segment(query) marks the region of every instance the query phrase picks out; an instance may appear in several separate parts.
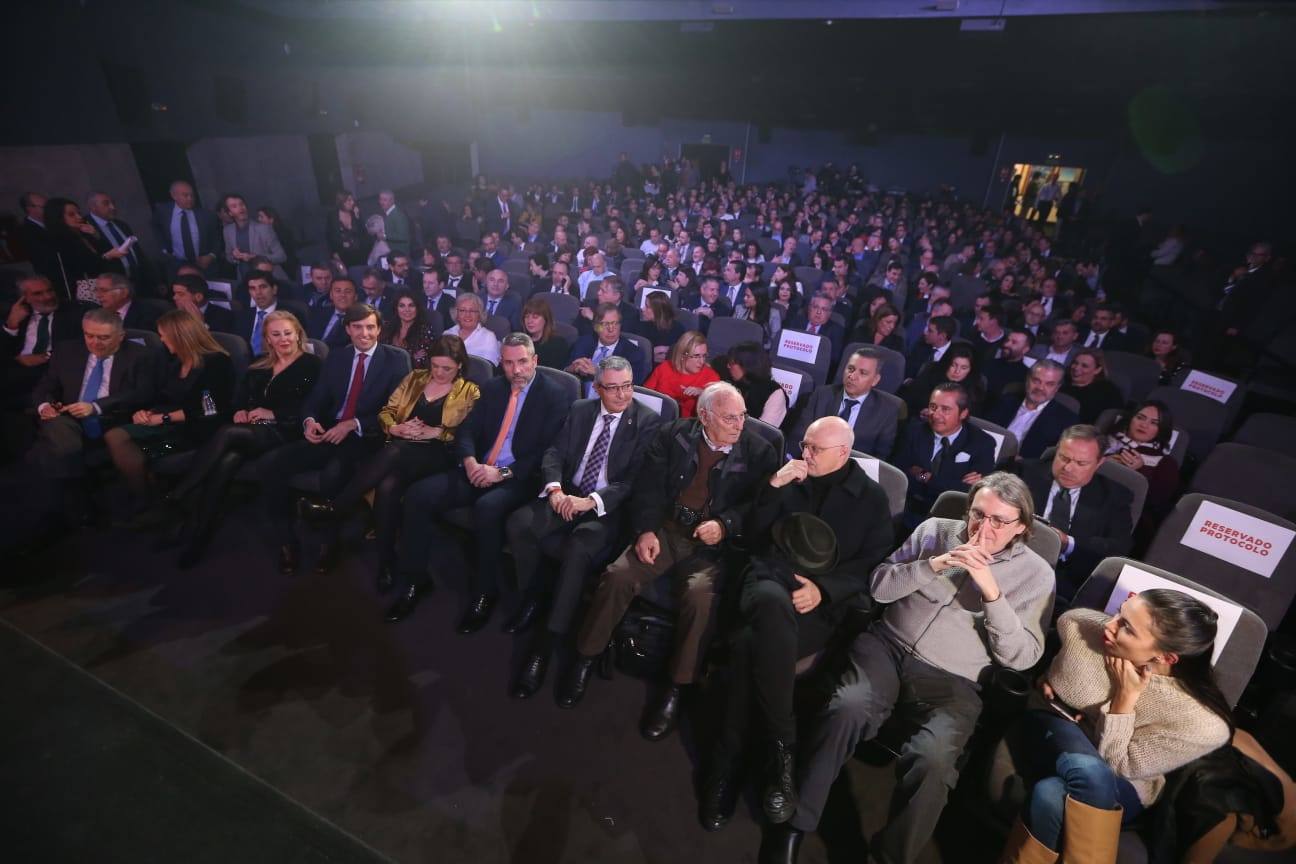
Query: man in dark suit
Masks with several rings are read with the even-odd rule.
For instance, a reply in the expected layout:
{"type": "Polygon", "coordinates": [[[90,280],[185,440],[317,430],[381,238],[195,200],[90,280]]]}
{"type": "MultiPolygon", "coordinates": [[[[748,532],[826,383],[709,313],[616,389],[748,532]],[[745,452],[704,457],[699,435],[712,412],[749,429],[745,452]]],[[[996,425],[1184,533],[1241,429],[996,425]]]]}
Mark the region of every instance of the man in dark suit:
{"type": "Polygon", "coordinates": [[[51,240],[43,219],[43,212],[48,197],[38,192],[23,192],[18,200],[20,210],[24,212],[24,218],[17,230],[22,249],[26,252],[36,274],[43,275],[52,280],[59,273],[51,240]]]}
{"type": "Polygon", "coordinates": [[[150,298],[138,298],[130,279],[120,273],[105,273],[97,277],[95,290],[96,298],[102,308],[115,312],[122,319],[125,329],[151,331],[155,330],[157,320],[169,307],[161,301],[150,298]]]}
{"type": "Polygon", "coordinates": [[[625,507],[650,441],[662,422],[657,414],[633,398],[633,371],[626,358],[611,356],[600,362],[594,386],[599,398],[575,402],[555,442],[547,449],[542,464],[542,498],[517,510],[508,521],[508,534],[518,585],[524,593],[522,607],[508,629],[519,633],[531,624],[543,596],[550,593],[553,599],[545,627],[537,632],[512,691],[515,698],[530,698],[542,686],[556,640],[563,638],[571,628],[587,579],[595,569],[604,565],[625,545],[625,507]],[[554,590],[550,592],[534,580],[544,553],[562,560],[554,590]]]}
{"type": "Polygon", "coordinates": [[[362,295],[358,298],[360,302],[364,303],[389,318],[394,316],[394,310],[396,299],[396,293],[386,282],[382,271],[376,268],[370,268],[364,272],[361,282],[362,295]]]}
{"type": "Polygon", "coordinates": [[[174,275],[180,265],[186,263],[195,265],[206,275],[214,274],[220,256],[221,242],[221,227],[213,213],[197,208],[193,187],[185,181],[174,181],[170,187],[171,202],[154,206],[154,228],[159,239],[168,278],[174,275]]]}
{"type": "Polygon", "coordinates": [[[762,803],[767,814],[787,820],[795,806],[795,775],[796,723],[792,705],[796,661],[822,651],[853,604],[868,606],[869,575],[895,546],[887,493],[850,456],[852,430],[837,416],[816,419],[805,431],[801,457],[788,462],[761,487],[751,519],[751,535],[762,552],[742,584],[740,606],[743,624],[732,643],[727,709],[716,751],[710,759],[701,799],[702,822],[709,831],[723,826],[732,815],[738,789],[734,778],[749,737],[746,733],[754,702],[764,722],[757,735],[772,740],[772,770],[762,803]],[[835,538],[836,557],[825,571],[809,576],[792,569],[790,585],[775,577],[778,571],[762,569],[762,563],[785,546],[776,539],[794,514],[810,514],[822,520],[835,538]]]}
{"type": "Polygon", "coordinates": [[[631,364],[636,384],[646,380],[649,362],[638,345],[628,339],[622,338],[622,314],[618,307],[610,303],[598,305],[594,312],[594,333],[579,337],[573,346],[566,371],[575,375],[582,380],[585,395],[591,399],[594,393],[593,380],[599,362],[609,356],[625,357],[631,364]]]}
{"type": "Polygon", "coordinates": [[[1137,347],[1133,345],[1133,340],[1115,328],[1119,308],[1115,304],[1103,303],[1095,308],[1089,323],[1089,330],[1081,341],[1082,347],[1096,348],[1106,351],[1137,351],[1137,347]]]}
{"type": "Polygon", "coordinates": [[[1209,329],[1204,352],[1212,363],[1223,371],[1238,374],[1247,371],[1255,363],[1258,345],[1266,331],[1256,326],[1263,318],[1263,314],[1274,295],[1274,279],[1270,262],[1272,255],[1272,243],[1258,242],[1251,245],[1246,257],[1245,266],[1236,268],[1230,275],[1216,303],[1217,314],[1214,324],[1209,329]]]}
{"type": "Polygon", "coordinates": [[[308,337],[322,340],[332,350],[343,348],[351,342],[345,321],[347,311],[357,303],[357,293],[355,284],[350,278],[341,276],[333,279],[329,293],[330,305],[313,308],[307,328],[308,337]]]}
{"type": "Polygon", "coordinates": [[[910,476],[905,518],[906,525],[911,529],[926,519],[940,493],[952,490],[965,491],[982,476],[994,472],[995,443],[987,433],[966,422],[969,414],[967,393],[960,384],[943,381],[932,390],[928,405],[928,417],[913,417],[892,462],[910,476]]]}
{"type": "Polygon", "coordinates": [[[1026,376],[1024,397],[1020,401],[1002,397],[986,414],[986,419],[1012,432],[1019,442],[1018,458],[1035,460],[1046,449],[1055,445],[1063,432],[1078,421],[1078,415],[1054,399],[1065,377],[1065,372],[1061,365],[1051,360],[1038,360],[1026,376]]]}
{"type": "Polygon", "coordinates": [[[831,319],[834,300],[825,293],[819,292],[814,295],[809,303],[805,319],[792,326],[790,329],[820,336],[828,342],[827,349],[830,355],[829,371],[836,369],[845,343],[845,332],[841,325],[831,319]]]}
{"type": "Polygon", "coordinates": [[[506,185],[501,185],[492,203],[486,207],[483,216],[483,227],[485,231],[498,233],[502,237],[506,237],[516,221],[518,213],[517,206],[511,201],[511,189],[506,185]]]}
{"type": "Polygon", "coordinates": [[[844,420],[853,431],[853,449],[886,460],[894,448],[901,400],[874,389],[880,381],[882,359],[876,349],[866,346],[857,349],[844,361],[840,384],[821,386],[814,391],[804,409],[787,445],[790,454],[796,454],[811,422],[821,418],[835,416],[844,420]]]}
{"type": "Polygon", "coordinates": [[[1051,463],[1033,462],[1026,464],[1023,475],[1042,518],[1048,522],[1063,542],[1057,566],[1059,599],[1070,599],[1083,581],[1104,558],[1127,554],[1132,544],[1131,491],[1097,473],[1103,461],[1100,435],[1093,426],[1077,425],[1067,429],[1062,435],[1051,463]]]}
{"type": "MultiPolygon", "coordinates": [[[[304,439],[278,448],[264,458],[261,471],[270,521],[286,541],[291,535],[293,491],[289,484],[295,475],[311,470],[320,470],[319,493],[330,499],[350,476],[358,463],[384,442],[378,415],[390,396],[411,369],[409,355],[400,349],[378,343],[382,320],[373,308],[358,303],[347,308],[343,319],[350,344],[330,352],[320,376],[302,406],[304,439]]],[[[297,569],[297,555],[294,543],[285,542],[281,549],[280,568],[287,576],[297,569]]],[[[334,281],[335,292],[342,279],[334,281]]]]}
{"type": "Polygon", "coordinates": [[[578,659],[559,687],[559,707],[573,708],[584,696],[596,658],[601,655],[617,625],[641,589],[667,575],[673,592],[680,600],[675,646],[670,663],[670,684],[642,720],[641,733],[650,740],[661,740],[675,728],[684,688],[697,679],[711,634],[727,545],[744,537],[755,493],[777,468],[780,460],[773,447],[744,422],[745,409],[742,397],[730,383],[709,384],[698,399],[698,416],[663,425],[651,443],[629,504],[630,529],[635,543],[603,572],[577,640],[578,659]]]}
{"type": "Polygon", "coordinates": [[[993,404],[1008,387],[1022,385],[1030,368],[1038,361],[1027,354],[1033,346],[1033,339],[1029,332],[1022,328],[1009,328],[1000,342],[999,352],[982,366],[986,380],[986,404],[993,404]]]}
{"type": "MultiPolygon", "coordinates": [[[[130,225],[119,218],[114,199],[105,193],[97,192],[88,197],[87,208],[91,218],[102,234],[112,246],[119,247],[136,234],[130,225]]],[[[139,243],[135,241],[124,256],[119,259],[125,274],[144,296],[152,296],[154,285],[152,267],[139,243]]]]}
{"type": "Polygon", "coordinates": [[[625,300],[625,285],[620,276],[611,275],[600,282],[587,299],[583,301],[578,316],[575,321],[578,337],[598,335],[594,333],[595,311],[599,305],[606,304],[616,305],[621,314],[622,323],[637,321],[641,311],[625,300]]]}
{"type": "Polygon", "coordinates": [[[82,334],[81,317],[85,310],[74,302],[62,301],[48,278],[38,275],[21,277],[18,283],[19,297],[10,308],[4,322],[3,334],[0,338],[0,356],[11,358],[18,367],[36,369],[46,363],[54,345],[62,341],[77,339],[82,334]]]}
{"type": "Polygon", "coordinates": [[[707,334],[711,322],[714,318],[732,316],[733,310],[727,299],[721,296],[720,281],[716,276],[707,276],[702,279],[697,291],[684,299],[681,304],[681,308],[695,313],[702,333],[707,334]]]}
{"type": "Polygon", "coordinates": [[[482,298],[487,317],[498,316],[508,321],[511,332],[521,332],[521,303],[516,295],[510,294],[508,274],[504,270],[496,269],[488,273],[486,279],[486,291],[482,298]]]}
{"type": "Polygon", "coordinates": [[[744,302],[745,295],[748,289],[746,285],[742,280],[743,268],[741,261],[729,261],[724,264],[723,275],[724,284],[720,286],[720,296],[727,301],[731,309],[739,308],[744,302]]]}
{"type": "Polygon", "coordinates": [[[266,316],[275,311],[286,311],[293,314],[305,330],[309,318],[306,308],[291,301],[280,302],[278,298],[278,284],[272,274],[254,270],[244,281],[243,291],[249,296],[252,306],[235,310],[235,333],[248,341],[253,357],[257,357],[267,350],[263,342],[263,327],[266,316]]]}
{"type": "Polygon", "coordinates": [[[487,624],[498,599],[506,520],[511,512],[538,495],[542,457],[557,435],[571,405],[567,393],[544,374],[539,374],[534,345],[527,335],[515,332],[502,341],[500,365],[504,374],[487,382],[466,421],[458,428],[453,451],[462,461],[462,469],[453,469],[414,483],[406,492],[403,507],[403,534],[398,558],[401,595],[386,615],[388,621],[400,621],[413,612],[420,598],[433,588],[427,574],[430,553],[435,549],[441,562],[449,540],[439,526],[437,515],[459,507],[472,507],[472,537],[476,550],[476,570],[471,582],[471,600],[456,629],[461,634],[475,633],[487,624]]]}
{"type": "Polygon", "coordinates": [[[83,454],[89,442],[101,440],[106,429],[129,421],[133,412],[149,403],[153,395],[157,359],[151,350],[126,340],[121,320],[114,312],[93,308],[85,314],[80,324],[83,335],[82,342],[66,342],[51,358],[32,393],[32,402],[39,418],[38,441],[30,456],[49,478],[62,483],[80,478],[84,471],[83,454]]]}
{"type": "Polygon", "coordinates": [[[422,293],[429,320],[433,323],[434,333],[439,334],[455,320],[453,316],[455,299],[444,291],[445,281],[443,270],[439,266],[423,270],[421,274],[422,293]]]}
{"type": "Polygon", "coordinates": [[[937,362],[942,358],[952,342],[957,332],[957,323],[952,316],[953,310],[947,301],[935,304],[933,308],[940,313],[929,320],[922,332],[920,340],[906,358],[906,379],[914,379],[925,365],[937,362]]]}
{"type": "Polygon", "coordinates": [[[235,333],[235,319],[232,311],[210,302],[208,285],[203,277],[191,274],[182,274],[171,279],[171,289],[173,301],[177,308],[187,310],[203,320],[209,330],[228,333],[235,333]]]}

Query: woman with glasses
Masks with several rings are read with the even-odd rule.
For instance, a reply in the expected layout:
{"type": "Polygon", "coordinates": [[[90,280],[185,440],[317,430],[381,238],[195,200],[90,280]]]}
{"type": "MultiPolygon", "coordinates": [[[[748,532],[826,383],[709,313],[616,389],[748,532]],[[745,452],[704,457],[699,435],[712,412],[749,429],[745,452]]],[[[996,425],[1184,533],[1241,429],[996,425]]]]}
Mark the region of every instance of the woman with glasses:
{"type": "Polygon", "coordinates": [[[679,404],[680,418],[695,417],[697,398],[708,384],[720,381],[719,375],[708,363],[707,337],[699,331],[688,331],[681,336],[672,349],[666,361],[657,366],[646,381],[644,386],[671,397],[679,404]]]}

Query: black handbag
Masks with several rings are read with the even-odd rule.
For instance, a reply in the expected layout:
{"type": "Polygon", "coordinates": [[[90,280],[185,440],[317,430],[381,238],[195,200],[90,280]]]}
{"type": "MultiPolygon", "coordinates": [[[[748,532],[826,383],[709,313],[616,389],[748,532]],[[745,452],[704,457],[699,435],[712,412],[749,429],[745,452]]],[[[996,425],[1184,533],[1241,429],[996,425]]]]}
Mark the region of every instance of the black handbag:
{"type": "Polygon", "coordinates": [[[659,680],[665,675],[669,661],[674,649],[676,624],[673,613],[636,601],[622,618],[613,633],[612,648],[615,664],[623,673],[638,677],[659,680]]]}

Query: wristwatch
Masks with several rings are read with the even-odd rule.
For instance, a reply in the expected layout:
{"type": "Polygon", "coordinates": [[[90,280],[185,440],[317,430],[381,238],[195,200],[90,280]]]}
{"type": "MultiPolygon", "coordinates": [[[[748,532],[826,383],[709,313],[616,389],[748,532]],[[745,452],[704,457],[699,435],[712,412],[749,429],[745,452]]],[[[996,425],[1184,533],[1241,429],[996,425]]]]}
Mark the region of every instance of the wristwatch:
{"type": "Polygon", "coordinates": [[[502,480],[507,480],[513,478],[513,473],[510,467],[502,467],[497,469],[499,473],[502,480]]]}

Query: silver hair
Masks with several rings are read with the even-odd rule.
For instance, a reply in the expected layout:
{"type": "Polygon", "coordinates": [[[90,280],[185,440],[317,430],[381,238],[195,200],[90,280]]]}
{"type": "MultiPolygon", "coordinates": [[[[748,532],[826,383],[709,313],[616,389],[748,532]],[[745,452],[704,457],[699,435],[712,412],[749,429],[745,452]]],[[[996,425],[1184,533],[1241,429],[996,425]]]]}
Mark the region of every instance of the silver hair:
{"type": "Polygon", "coordinates": [[[984,489],[992,491],[1005,503],[1017,510],[1025,530],[1014,538],[1013,543],[1023,543],[1029,540],[1033,530],[1034,504],[1032,495],[1026,483],[1016,475],[1003,471],[997,471],[984,477],[972,486],[968,493],[968,503],[969,509],[978,492],[984,489]]]}
{"type": "Polygon", "coordinates": [[[478,295],[471,293],[465,292],[458,295],[455,302],[455,307],[458,308],[461,303],[468,303],[476,306],[477,311],[480,313],[484,311],[484,303],[478,295]]]}
{"type": "Polygon", "coordinates": [[[113,272],[105,272],[98,275],[98,279],[107,279],[114,290],[124,289],[133,297],[134,291],[131,280],[122,274],[113,272]]]}
{"type": "Polygon", "coordinates": [[[710,412],[712,403],[722,396],[727,395],[738,401],[743,402],[740,392],[731,384],[727,382],[714,382],[706,387],[698,398],[696,407],[699,412],[704,411],[710,412]]]}
{"type": "MultiPolygon", "coordinates": [[[[525,333],[519,332],[514,332],[505,336],[501,343],[501,350],[505,347],[524,347],[527,351],[529,355],[534,356],[536,352],[533,341],[530,336],[525,333]]],[[[477,299],[475,295],[468,295],[472,296],[477,299]]]]}
{"type": "Polygon", "coordinates": [[[117,313],[113,311],[101,308],[94,308],[87,311],[83,316],[83,321],[88,321],[95,324],[106,325],[112,328],[115,334],[124,332],[124,324],[121,317],[117,313]]]}
{"type": "Polygon", "coordinates": [[[620,356],[613,355],[605,358],[600,362],[595,375],[595,382],[601,384],[605,373],[609,371],[628,371],[633,372],[633,368],[629,361],[625,358],[620,356]]]}
{"type": "Polygon", "coordinates": [[[1029,374],[1033,375],[1038,370],[1057,371],[1065,376],[1065,370],[1061,363],[1045,358],[1037,360],[1031,369],[1029,374]]]}

